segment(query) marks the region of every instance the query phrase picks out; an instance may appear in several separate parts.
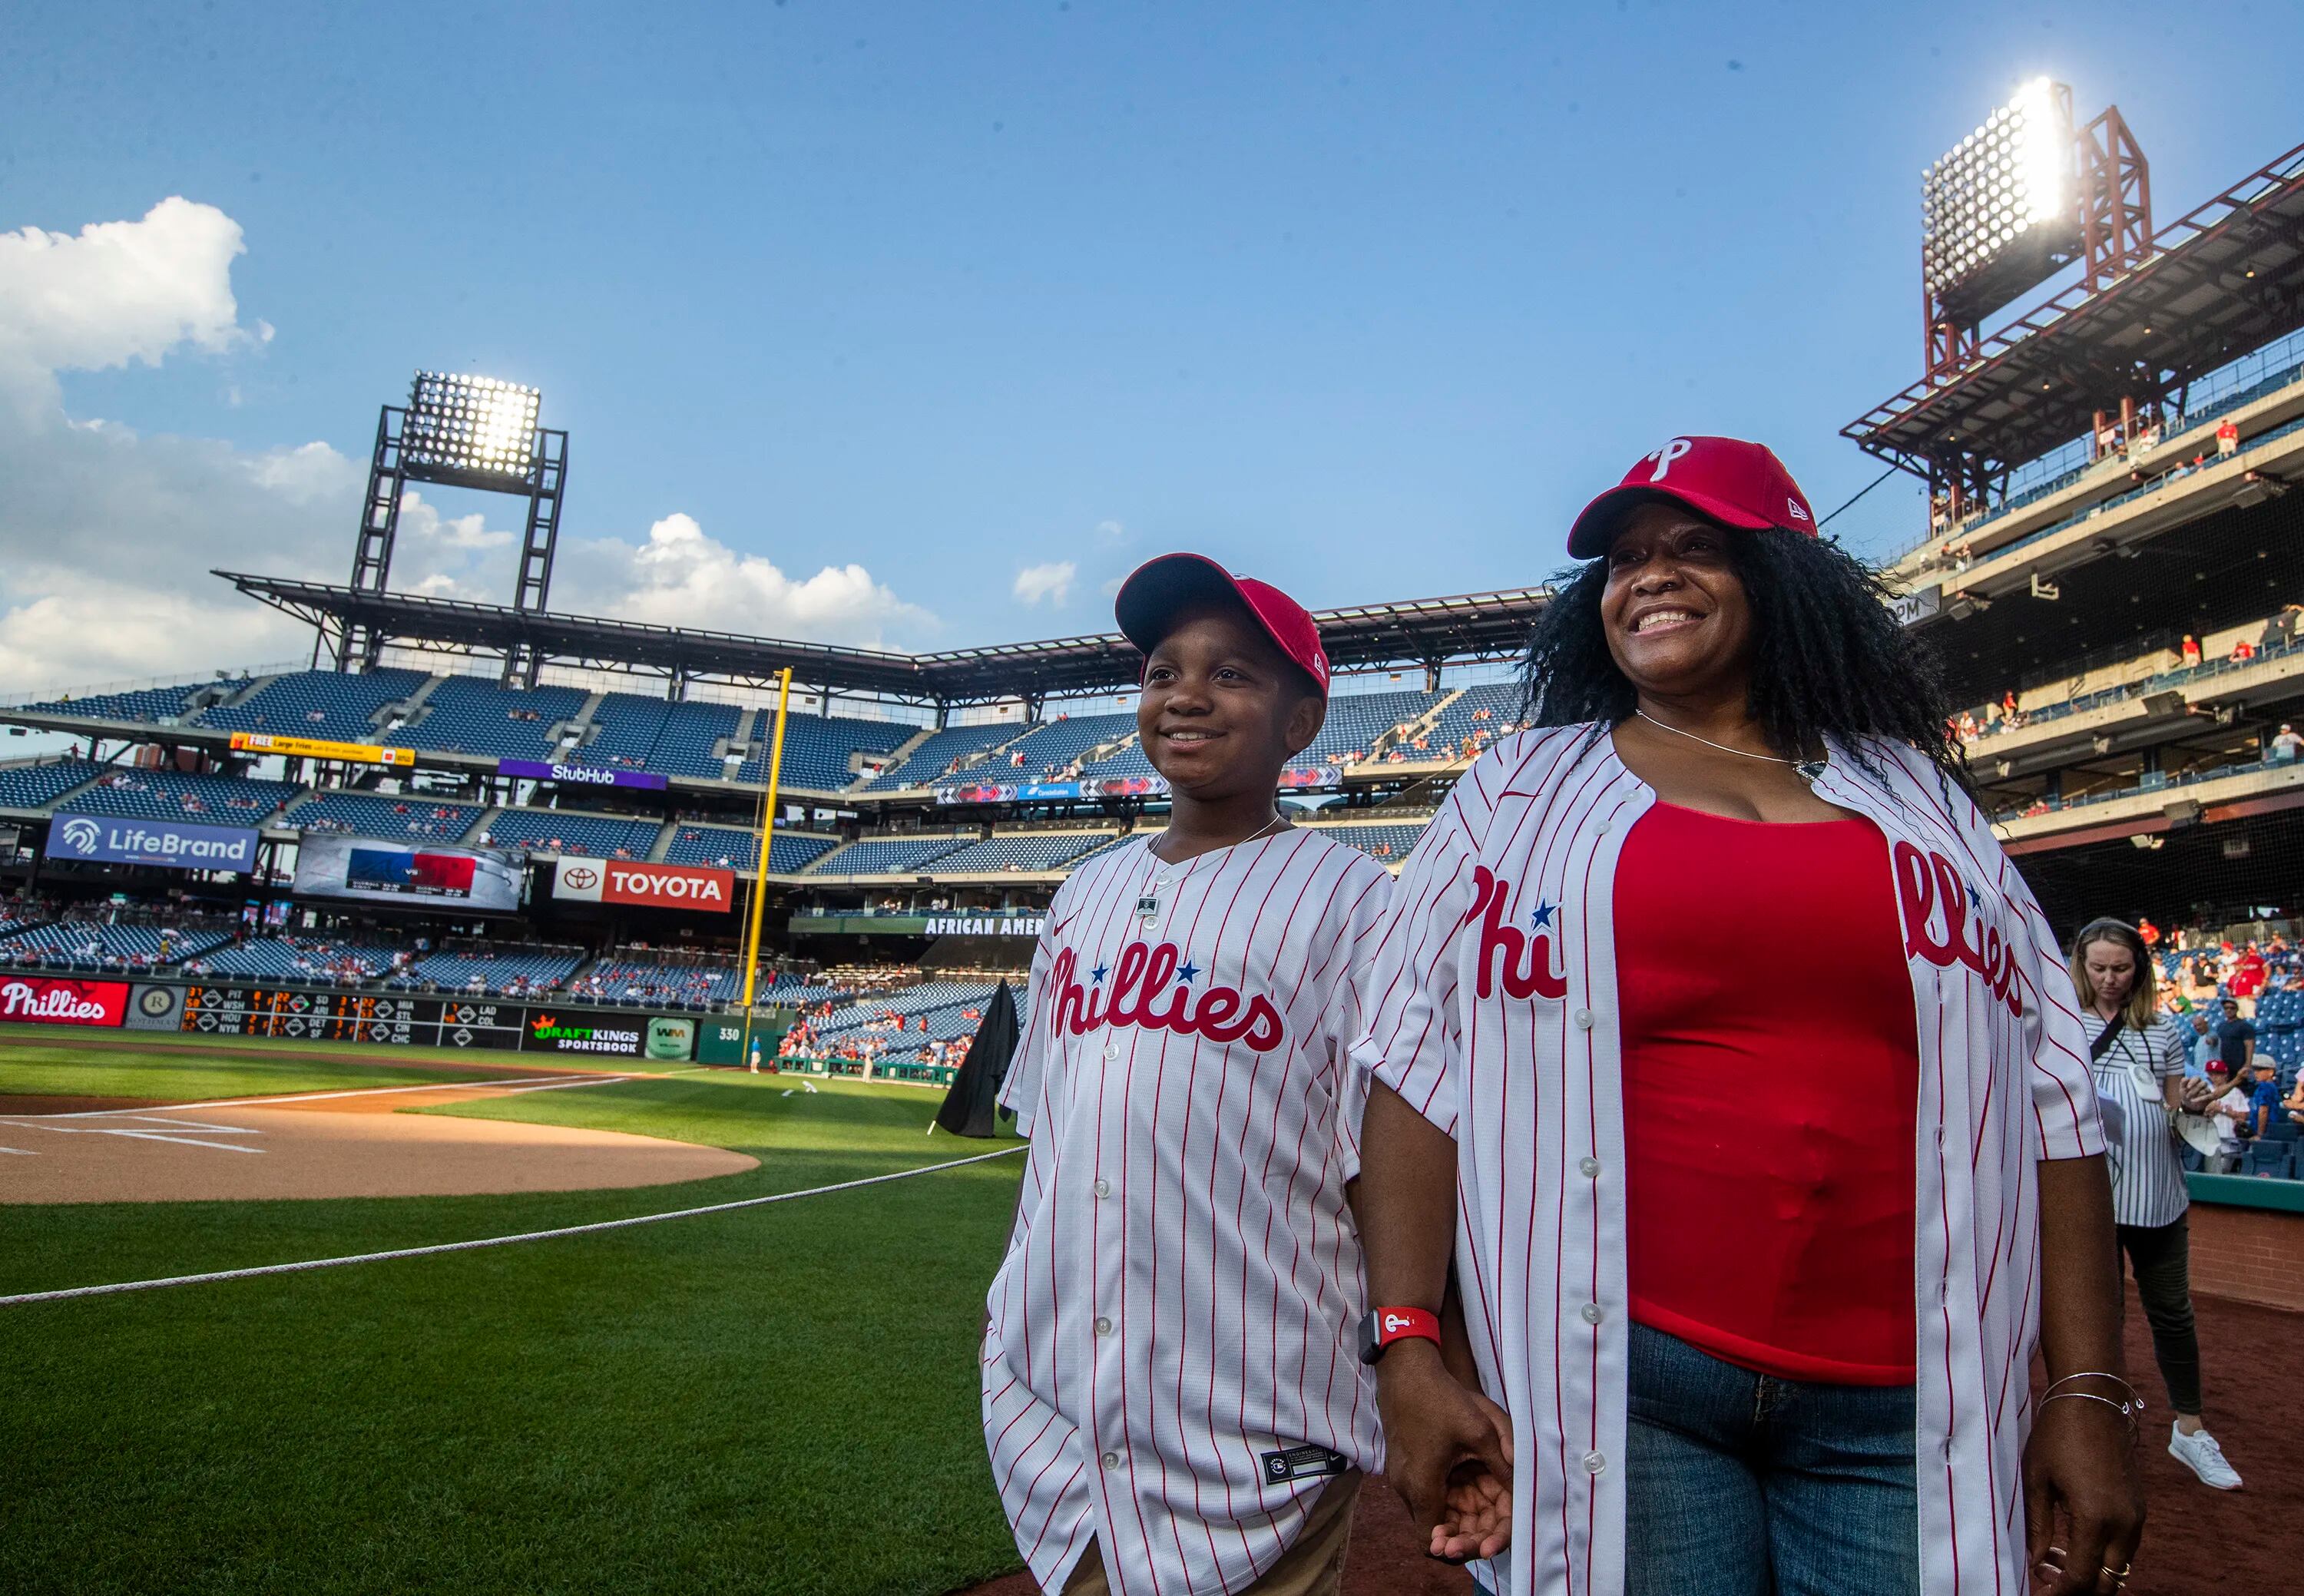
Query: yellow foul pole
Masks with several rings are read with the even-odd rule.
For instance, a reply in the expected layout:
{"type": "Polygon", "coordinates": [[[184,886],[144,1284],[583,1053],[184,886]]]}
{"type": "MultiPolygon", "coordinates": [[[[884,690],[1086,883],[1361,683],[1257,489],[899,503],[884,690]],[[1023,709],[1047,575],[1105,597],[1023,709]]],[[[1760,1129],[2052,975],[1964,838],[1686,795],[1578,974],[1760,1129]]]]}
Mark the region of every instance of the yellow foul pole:
{"type": "Polygon", "coordinates": [[[788,666],[780,673],[778,700],[773,736],[768,780],[762,804],[755,878],[750,907],[742,992],[743,1031],[741,1056],[747,1064],[751,1058],[755,988],[771,850],[773,827],[777,809],[782,753],[785,734],[792,673],[788,666]]]}

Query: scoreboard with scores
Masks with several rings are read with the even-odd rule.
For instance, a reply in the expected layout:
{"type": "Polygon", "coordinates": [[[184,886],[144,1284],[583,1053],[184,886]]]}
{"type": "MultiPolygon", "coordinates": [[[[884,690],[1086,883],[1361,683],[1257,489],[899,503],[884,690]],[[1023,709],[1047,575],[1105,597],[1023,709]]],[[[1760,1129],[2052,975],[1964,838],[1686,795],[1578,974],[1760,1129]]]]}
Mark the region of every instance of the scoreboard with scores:
{"type": "Polygon", "coordinates": [[[401,997],[346,992],[318,992],[254,987],[194,984],[184,989],[180,1030],[208,1034],[354,1041],[389,1045],[513,1049],[521,1046],[525,1011],[521,1005],[488,999],[401,997]]]}

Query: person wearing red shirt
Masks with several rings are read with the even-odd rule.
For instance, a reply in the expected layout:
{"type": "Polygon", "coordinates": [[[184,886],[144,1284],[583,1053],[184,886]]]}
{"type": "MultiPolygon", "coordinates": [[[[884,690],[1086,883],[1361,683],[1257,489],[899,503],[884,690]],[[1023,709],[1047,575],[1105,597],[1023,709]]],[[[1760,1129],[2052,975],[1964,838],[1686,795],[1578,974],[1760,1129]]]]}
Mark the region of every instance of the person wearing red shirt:
{"type": "Polygon", "coordinates": [[[2188,667],[2198,666],[2202,660],[2201,646],[2197,637],[2188,634],[2182,639],[2181,654],[2184,665],[2188,667]]]}

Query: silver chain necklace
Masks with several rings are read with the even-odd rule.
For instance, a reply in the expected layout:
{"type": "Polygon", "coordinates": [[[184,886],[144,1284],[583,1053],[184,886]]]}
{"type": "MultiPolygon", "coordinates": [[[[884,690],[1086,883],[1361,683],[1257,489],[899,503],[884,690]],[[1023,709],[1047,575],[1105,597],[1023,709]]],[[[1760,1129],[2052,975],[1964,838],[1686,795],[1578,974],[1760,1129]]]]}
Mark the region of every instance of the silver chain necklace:
{"type": "Polygon", "coordinates": [[[1634,716],[1657,727],[1718,751],[1749,759],[1791,766],[1803,777],[1812,782],[1824,773],[1826,762],[1820,760],[1808,760],[1757,753],[1718,743],[1665,723],[1635,707],[1634,716]]]}
{"type": "MultiPolygon", "coordinates": [[[[1271,820],[1257,831],[1232,845],[1224,845],[1228,847],[1242,846],[1270,835],[1287,823],[1287,816],[1276,811],[1271,820]]],[[[1148,849],[1161,864],[1172,867],[1190,861],[1171,862],[1158,853],[1156,845],[1148,845],[1148,849]]],[[[1167,834],[1165,828],[1159,840],[1165,840],[1167,834]]]]}

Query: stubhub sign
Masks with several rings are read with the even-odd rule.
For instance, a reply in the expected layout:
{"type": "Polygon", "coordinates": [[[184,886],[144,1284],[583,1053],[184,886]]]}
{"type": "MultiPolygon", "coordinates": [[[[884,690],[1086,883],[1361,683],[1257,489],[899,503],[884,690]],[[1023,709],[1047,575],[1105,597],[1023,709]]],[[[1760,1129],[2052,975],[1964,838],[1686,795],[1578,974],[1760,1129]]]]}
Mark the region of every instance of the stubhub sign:
{"type": "Polygon", "coordinates": [[[555,896],[562,899],[726,913],[732,908],[733,873],[726,870],[563,856],[556,865],[555,896]]]}
{"type": "Polygon", "coordinates": [[[255,829],[64,813],[56,817],[50,829],[46,856],[52,859],[135,863],[191,870],[219,870],[244,873],[253,870],[259,835],[255,829]]]}

